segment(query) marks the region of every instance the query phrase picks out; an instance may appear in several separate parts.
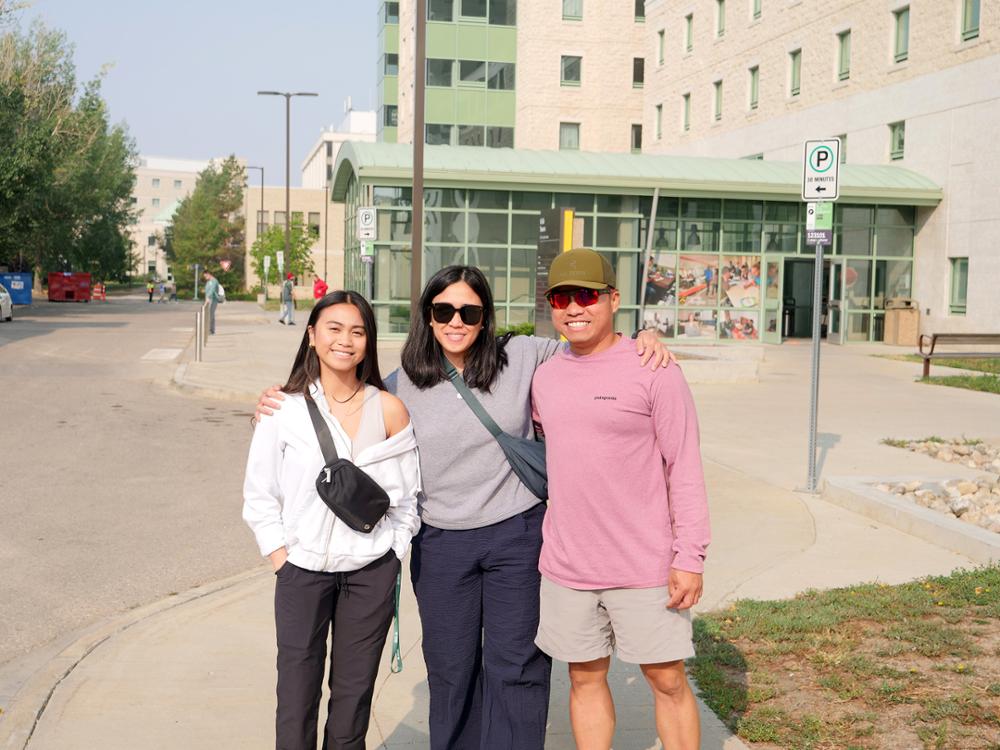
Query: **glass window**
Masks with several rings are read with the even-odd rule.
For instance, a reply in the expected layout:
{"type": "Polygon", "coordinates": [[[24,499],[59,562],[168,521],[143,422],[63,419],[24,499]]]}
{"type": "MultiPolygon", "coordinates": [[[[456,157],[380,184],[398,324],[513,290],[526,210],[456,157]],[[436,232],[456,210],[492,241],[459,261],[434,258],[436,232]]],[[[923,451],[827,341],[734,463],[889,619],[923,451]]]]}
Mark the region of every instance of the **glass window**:
{"type": "Polygon", "coordinates": [[[905,132],[905,122],[890,123],[890,159],[897,160],[904,158],[905,132]]]}
{"type": "Polygon", "coordinates": [[[489,5],[489,23],[495,25],[501,25],[512,26],[516,25],[516,0],[490,0],[489,5]]]}
{"type": "Polygon", "coordinates": [[[847,133],[837,136],[841,142],[840,149],[840,163],[843,164],[847,163],[847,133]]]}
{"type": "Polygon", "coordinates": [[[723,37],[725,33],[725,15],[726,9],[725,4],[725,0],[716,0],[716,18],[717,22],[716,31],[716,36],[719,38],[723,37]]]}
{"type": "Polygon", "coordinates": [[[515,191],[512,196],[512,208],[522,210],[540,210],[547,209],[552,207],[552,195],[549,193],[515,191]]]}
{"type": "Polygon", "coordinates": [[[894,12],[895,26],[894,53],[894,59],[896,63],[908,60],[909,15],[909,7],[908,6],[894,12]]]}
{"type": "Polygon", "coordinates": [[[453,20],[454,0],[428,0],[427,9],[427,21],[451,22],[453,20]]]}
{"type": "Polygon", "coordinates": [[[182,187],[182,181],[178,179],[173,180],[173,185],[174,189],[181,189],[182,187]]]}
{"type": "Polygon", "coordinates": [[[476,18],[481,18],[485,19],[487,14],[487,0],[460,0],[461,6],[461,14],[463,17],[476,18]]]}
{"type": "Polygon", "coordinates": [[[657,104],[655,108],[655,131],[656,139],[658,140],[662,139],[662,112],[663,108],[662,104],[657,104]]]}
{"type": "Polygon", "coordinates": [[[615,272],[617,287],[621,294],[624,305],[638,298],[638,286],[640,263],[642,257],[640,253],[628,252],[611,252],[601,251],[600,255],[604,256],[610,263],[615,272]]]}
{"type": "Polygon", "coordinates": [[[388,187],[376,186],[373,190],[373,202],[376,207],[395,206],[403,206],[408,207],[412,205],[412,189],[408,187],[388,187]]]}
{"type": "MultiPolygon", "coordinates": [[[[596,196],[597,200],[597,211],[601,213],[613,213],[617,214],[626,213],[640,213],[640,200],[638,196],[600,194],[596,196]]],[[[648,201],[646,211],[648,214],[648,201]]]]}
{"type": "Polygon", "coordinates": [[[634,218],[624,218],[598,217],[596,228],[596,245],[600,247],[606,247],[628,249],[639,249],[639,220],[634,218]]]}
{"type": "Polygon", "coordinates": [[[448,87],[452,86],[452,77],[453,61],[451,60],[428,58],[426,62],[427,75],[426,82],[426,86],[433,86],[448,87]]]}
{"type": "Polygon", "coordinates": [[[835,209],[835,240],[838,254],[845,255],[871,255],[872,245],[871,239],[872,233],[873,208],[861,206],[837,205],[835,209]]]}
{"type": "Polygon", "coordinates": [[[274,211],[274,226],[279,227],[284,227],[286,223],[286,212],[282,211],[274,211]]]}
{"type": "Polygon", "coordinates": [[[580,85],[582,76],[582,58],[579,56],[561,56],[561,85],[580,85]]]}
{"type": "Polygon", "coordinates": [[[577,20],[582,19],[583,7],[583,0],[562,0],[562,14],[564,19],[571,20],[577,20]]]}
{"type": "Polygon", "coordinates": [[[160,206],[160,199],[158,198],[152,198],[152,207],[156,208],[160,206]]]}
{"type": "Polygon", "coordinates": [[[642,124],[631,124],[631,136],[630,143],[632,153],[640,153],[642,149],[642,124]]]}
{"type": "Polygon", "coordinates": [[[720,80],[713,83],[714,91],[714,119],[719,122],[722,118],[723,90],[723,82],[720,80]]]}
{"type": "Polygon", "coordinates": [[[488,88],[495,90],[513,90],[515,86],[515,63],[491,62],[488,65],[488,88]]]}
{"type": "Polygon", "coordinates": [[[876,231],[876,251],[879,257],[889,256],[906,257],[912,256],[913,244],[913,230],[905,227],[878,227],[876,231]]]}
{"type": "Polygon", "coordinates": [[[636,21],[645,21],[645,0],[635,0],[634,7],[634,16],[636,21]]]}
{"type": "Polygon", "coordinates": [[[158,178],[152,178],[152,187],[155,188],[159,188],[160,186],[160,179],[158,178]]]}
{"type": "Polygon", "coordinates": [[[378,237],[398,241],[409,241],[412,236],[412,216],[410,211],[396,210],[377,211],[378,237]]]}
{"type": "Polygon", "coordinates": [[[690,130],[690,120],[691,104],[690,93],[683,94],[683,100],[682,127],[685,132],[690,130]]]}
{"type": "Polygon", "coordinates": [[[851,38],[851,32],[849,30],[838,34],[838,80],[844,81],[850,78],[851,38]]]}
{"type": "Polygon", "coordinates": [[[751,253],[761,253],[761,239],[762,225],[755,223],[725,223],[723,227],[722,252],[751,253]]]}
{"type": "Polygon", "coordinates": [[[657,218],[654,224],[653,247],[657,250],[672,252],[678,250],[678,243],[677,236],[678,222],[675,220],[670,220],[657,218]]]}
{"type": "Polygon", "coordinates": [[[469,247],[467,264],[479,268],[487,278],[496,303],[506,303],[508,294],[507,275],[508,252],[507,248],[469,247]]]}
{"type": "Polygon", "coordinates": [[[752,18],[755,20],[761,18],[762,8],[762,0],[752,0],[752,18]]]}
{"type": "Polygon", "coordinates": [[[725,200],[723,208],[723,218],[730,220],[753,221],[761,221],[763,218],[763,204],[759,201],[725,200]]]}
{"type": "Polygon", "coordinates": [[[424,202],[425,208],[454,208],[461,209],[466,207],[465,191],[460,189],[426,188],[424,192],[424,202]]]}
{"type": "Polygon", "coordinates": [[[871,307],[872,262],[869,260],[849,259],[846,264],[844,275],[844,292],[848,307],[854,309],[871,307]]]}
{"type": "Polygon", "coordinates": [[[758,108],[759,96],[759,66],[755,66],[749,69],[749,105],[751,110],[754,110],[758,108]]]}
{"type": "Polygon", "coordinates": [[[911,296],[911,286],[912,262],[903,260],[880,260],[875,262],[875,282],[874,305],[875,309],[884,309],[886,300],[899,297],[907,298],[911,296]]]}
{"type": "Polygon", "coordinates": [[[448,124],[426,124],[426,135],[425,142],[429,145],[449,145],[451,142],[451,137],[452,125],[448,124]]]}
{"type": "Polygon", "coordinates": [[[721,200],[715,199],[683,199],[681,205],[681,209],[680,213],[683,218],[719,218],[721,215],[721,200]]]}
{"type": "Polygon", "coordinates": [[[860,342],[869,341],[871,324],[871,316],[868,314],[849,314],[847,317],[847,327],[846,325],[847,340],[860,342]]]}
{"type": "Polygon", "coordinates": [[[465,212],[447,212],[430,210],[424,212],[424,240],[429,243],[463,243],[465,239],[465,212]]]}
{"type": "Polygon", "coordinates": [[[557,193],[554,197],[554,203],[556,208],[570,208],[579,213],[590,213],[594,211],[594,196],[590,194],[564,193],[557,193]]]}
{"type": "Polygon", "coordinates": [[[719,245],[719,223],[703,221],[682,221],[680,228],[680,242],[682,250],[708,252],[717,252],[719,245]]]}
{"type": "Polygon", "coordinates": [[[559,146],[560,150],[579,150],[580,146],[580,127],[579,123],[560,123],[560,137],[559,146]]]}
{"type": "Polygon", "coordinates": [[[430,244],[425,246],[423,256],[423,271],[425,278],[429,278],[438,271],[445,267],[452,265],[465,265],[465,247],[457,247],[437,246],[430,244]]]}
{"type": "Polygon", "coordinates": [[[795,50],[789,54],[790,72],[790,96],[797,96],[800,94],[801,80],[801,50],[795,50]]]}
{"type": "Polygon", "coordinates": [[[962,23],[962,40],[965,41],[979,37],[980,13],[980,0],[963,0],[962,23]]]}
{"type": "Polygon", "coordinates": [[[665,45],[665,30],[658,30],[657,39],[657,57],[658,65],[664,65],[665,45]]]}
{"type": "Polygon", "coordinates": [[[257,210],[257,235],[262,234],[266,230],[268,223],[268,211],[263,211],[257,210]]]}
{"type": "Polygon", "coordinates": [[[633,58],[633,77],[632,79],[633,87],[640,88],[644,86],[644,58],[633,58]]]}
{"type": "Polygon", "coordinates": [[[693,14],[688,14],[685,18],[685,34],[684,32],[685,48],[685,52],[691,52],[693,48],[693,14]]]}
{"type": "Polygon", "coordinates": [[[384,105],[384,118],[383,123],[385,127],[397,127],[398,119],[398,109],[397,105],[384,105]]]}
{"type": "Polygon", "coordinates": [[[314,238],[318,238],[320,235],[320,212],[308,212],[308,233],[314,238]]]}
{"type": "Polygon", "coordinates": [[[468,204],[470,208],[495,209],[506,210],[508,206],[509,195],[508,191],[481,190],[470,190],[468,193],[468,204]]]}
{"type": "Polygon", "coordinates": [[[533,303],[534,299],[536,266],[536,249],[523,249],[511,248],[510,253],[510,303],[533,303]]]}
{"type": "Polygon", "coordinates": [[[508,244],[508,213],[493,213],[471,212],[468,215],[468,240],[470,244],[508,244]]]}
{"type": "Polygon", "coordinates": [[[484,135],[485,129],[483,125],[457,125],[458,137],[458,145],[469,146],[485,146],[485,139],[484,135]]]}
{"type": "Polygon", "coordinates": [[[951,279],[950,310],[951,314],[966,315],[967,302],[968,270],[968,258],[951,258],[951,279]]]}
{"type": "Polygon", "coordinates": [[[399,20],[399,2],[385,2],[384,19],[386,24],[398,24],[399,20]]]}
{"type": "Polygon", "coordinates": [[[539,214],[512,214],[511,239],[511,243],[518,245],[537,245],[539,237],[539,214]]]}
{"type": "Polygon", "coordinates": [[[481,61],[459,60],[459,70],[460,82],[468,84],[484,84],[486,79],[486,65],[485,61],[481,61]]]}
{"type": "Polygon", "coordinates": [[[876,212],[876,223],[879,227],[894,226],[914,227],[915,223],[915,209],[911,206],[879,206],[876,212]]]}
{"type": "Polygon", "coordinates": [[[514,128],[510,127],[487,126],[486,131],[486,146],[496,148],[514,148],[514,128]]]}
{"type": "Polygon", "coordinates": [[[385,56],[383,71],[384,75],[390,75],[394,76],[398,75],[398,53],[387,53],[385,56]]]}

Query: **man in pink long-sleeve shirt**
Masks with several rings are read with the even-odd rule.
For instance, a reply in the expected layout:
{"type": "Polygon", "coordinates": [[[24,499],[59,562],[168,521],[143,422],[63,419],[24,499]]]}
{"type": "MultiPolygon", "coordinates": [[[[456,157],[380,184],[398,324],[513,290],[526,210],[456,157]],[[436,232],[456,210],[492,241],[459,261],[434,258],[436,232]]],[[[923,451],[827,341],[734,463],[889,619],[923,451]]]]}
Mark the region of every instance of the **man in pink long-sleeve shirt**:
{"type": "Polygon", "coordinates": [[[550,504],[543,524],[541,614],[536,644],[549,655],[569,663],[571,723],[579,750],[609,750],[614,735],[615,713],[607,678],[611,652],[616,649],[621,660],[639,664],[654,694],[658,734],[666,750],[697,750],[700,730],[695,699],[686,679],[683,660],[694,655],[689,610],[701,597],[703,564],[710,532],[694,402],[679,367],[651,370],[626,366],[634,359],[634,345],[615,334],[612,321],[620,303],[614,272],[607,260],[592,250],[576,249],[558,256],[551,266],[548,295],[555,327],[568,341],[570,346],[537,369],[533,382],[534,415],[546,436],[550,504]]]}

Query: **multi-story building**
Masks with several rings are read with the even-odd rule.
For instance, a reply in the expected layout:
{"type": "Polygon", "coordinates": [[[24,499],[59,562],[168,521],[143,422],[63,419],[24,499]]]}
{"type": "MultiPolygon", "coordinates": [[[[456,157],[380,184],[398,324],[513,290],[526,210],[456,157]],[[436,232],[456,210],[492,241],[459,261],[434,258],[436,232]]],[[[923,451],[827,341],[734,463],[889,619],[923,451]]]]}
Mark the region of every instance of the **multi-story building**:
{"type": "Polygon", "coordinates": [[[163,249],[163,234],[181,200],[193,191],[199,173],[207,167],[210,162],[205,161],[149,156],[141,156],[136,173],[136,182],[133,192],[132,203],[139,215],[130,232],[136,255],[136,261],[133,271],[135,275],[161,279],[166,277],[171,270],[163,249]]]}
{"type": "MultiPolygon", "coordinates": [[[[1000,2],[976,0],[832,0],[822,3],[781,0],[647,0],[648,31],[645,121],[652,129],[643,150],[660,153],[801,162],[804,139],[840,136],[842,162],[903,167],[932,180],[944,190],[941,204],[904,212],[889,206],[838,202],[831,264],[852,284],[841,292],[847,311],[849,340],[880,340],[880,314],[889,296],[912,296],[920,308],[923,331],[994,331],[1000,308],[992,281],[1000,275],[1000,256],[993,241],[1000,227],[1000,145],[988,135],[1000,121],[1000,2]],[[912,242],[902,240],[894,226],[915,226],[912,242]],[[912,263],[912,281],[903,270],[912,263]]],[[[797,278],[811,274],[811,260],[788,259],[782,272],[797,278]]]]}
{"type": "MultiPolygon", "coordinates": [[[[427,0],[425,140],[428,144],[626,152],[641,149],[646,26],[643,0],[572,0],[518,3],[514,0],[427,0]]],[[[380,142],[412,142],[415,20],[415,0],[379,4],[378,117],[380,142]]]]}
{"type": "Polygon", "coordinates": [[[332,175],[332,169],[341,145],[346,141],[365,142],[373,142],[376,137],[376,112],[368,110],[355,110],[351,108],[350,98],[345,105],[345,117],[339,126],[323,130],[319,139],[301,165],[301,185],[306,188],[323,189],[327,186],[332,175]]]}

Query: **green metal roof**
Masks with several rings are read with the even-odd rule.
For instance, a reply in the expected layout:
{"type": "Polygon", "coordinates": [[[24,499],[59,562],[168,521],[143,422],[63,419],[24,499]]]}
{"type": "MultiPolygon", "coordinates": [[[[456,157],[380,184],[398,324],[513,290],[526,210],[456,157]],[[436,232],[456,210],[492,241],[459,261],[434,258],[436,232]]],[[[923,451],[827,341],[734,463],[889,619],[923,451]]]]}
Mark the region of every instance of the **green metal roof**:
{"type": "MultiPolygon", "coordinates": [[[[801,163],[758,160],[642,154],[520,150],[459,146],[426,146],[425,151],[425,185],[432,187],[453,186],[575,192],[600,192],[651,195],[656,186],[665,194],[705,197],[758,198],[800,201],[801,163]]],[[[840,199],[844,201],[937,206],[943,196],[941,188],[930,180],[910,170],[898,166],[845,164],[840,167],[840,199]]],[[[345,142],[340,148],[333,174],[332,199],[343,202],[351,175],[370,183],[385,179],[389,185],[411,180],[412,147],[408,144],[345,142]]]]}

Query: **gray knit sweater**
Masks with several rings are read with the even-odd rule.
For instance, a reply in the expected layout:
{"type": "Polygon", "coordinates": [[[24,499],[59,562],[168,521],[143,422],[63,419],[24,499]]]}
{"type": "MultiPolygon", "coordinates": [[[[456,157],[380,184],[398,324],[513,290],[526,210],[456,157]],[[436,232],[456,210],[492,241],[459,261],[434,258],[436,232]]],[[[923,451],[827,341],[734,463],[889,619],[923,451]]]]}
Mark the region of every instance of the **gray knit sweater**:
{"type": "MultiPolygon", "coordinates": [[[[385,379],[387,388],[398,396],[408,408],[418,443],[424,498],[420,506],[420,515],[423,522],[442,529],[467,529],[483,527],[509,518],[537,504],[539,500],[524,486],[513,472],[497,442],[460,398],[452,383],[445,381],[424,390],[418,389],[400,368],[385,379]]],[[[529,336],[514,336],[506,345],[508,364],[500,373],[489,394],[477,389],[475,393],[482,405],[503,430],[513,435],[527,437],[532,434],[530,390],[534,370],[560,348],[560,341],[529,336]]]]}

